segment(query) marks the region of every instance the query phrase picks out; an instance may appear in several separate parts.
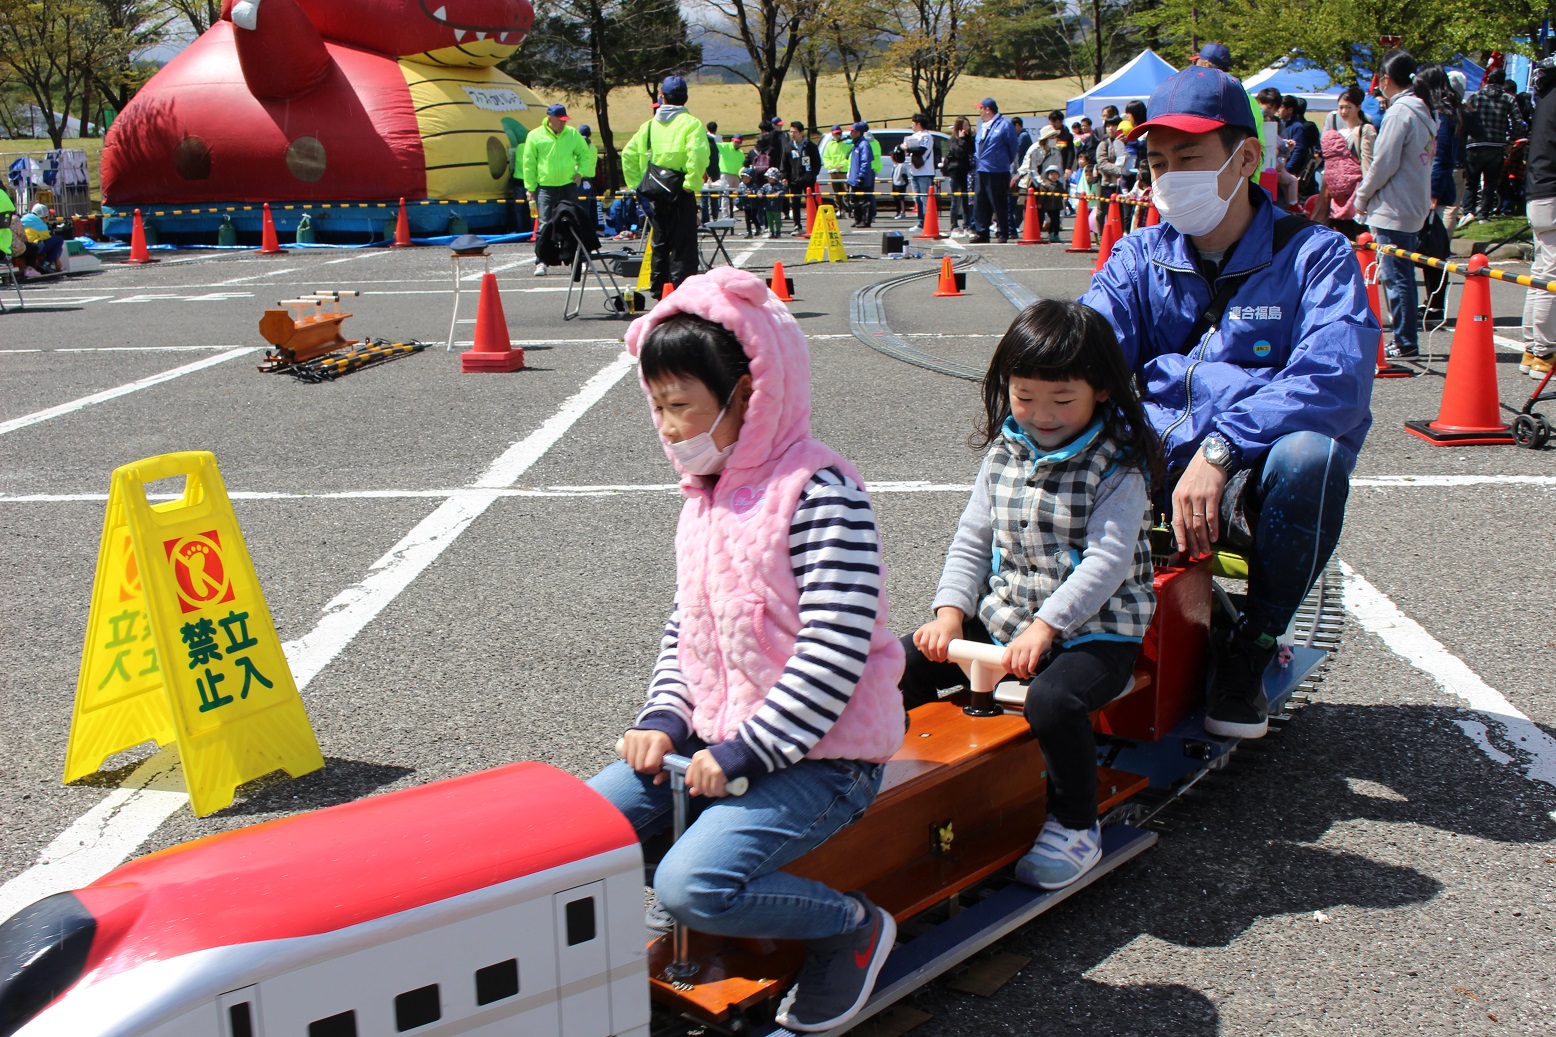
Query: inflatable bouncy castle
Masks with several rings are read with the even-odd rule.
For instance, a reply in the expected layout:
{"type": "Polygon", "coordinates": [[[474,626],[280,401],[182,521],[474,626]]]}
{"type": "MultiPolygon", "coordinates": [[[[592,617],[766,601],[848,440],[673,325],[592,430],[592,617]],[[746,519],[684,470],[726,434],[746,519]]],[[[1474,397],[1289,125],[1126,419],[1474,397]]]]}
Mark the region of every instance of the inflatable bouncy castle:
{"type": "Polygon", "coordinates": [[[510,187],[514,146],[542,119],[544,106],[533,92],[493,67],[515,50],[534,19],[529,0],[225,0],[221,19],[153,77],[113,123],[105,142],[101,168],[105,205],[115,209],[276,203],[394,202],[406,200],[503,199],[510,187]]]}

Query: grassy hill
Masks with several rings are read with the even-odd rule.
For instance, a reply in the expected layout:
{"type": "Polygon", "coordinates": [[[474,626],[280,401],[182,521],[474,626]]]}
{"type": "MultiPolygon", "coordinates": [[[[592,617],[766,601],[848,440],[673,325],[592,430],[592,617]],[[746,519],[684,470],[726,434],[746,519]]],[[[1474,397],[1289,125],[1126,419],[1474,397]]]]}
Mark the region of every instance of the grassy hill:
{"type": "MultiPolygon", "coordinates": [[[[1004,112],[1014,113],[1063,109],[1065,100],[1082,92],[1072,79],[1020,81],[963,75],[952,90],[947,105],[948,113],[974,114],[983,97],[994,97],[1004,112]]],[[[754,132],[761,115],[756,89],[747,84],[708,83],[691,85],[688,109],[700,119],[717,121],[723,134],[754,132]]],[[[858,89],[860,113],[875,126],[905,126],[916,107],[907,84],[887,79],[858,89]]],[[[610,96],[611,127],[618,134],[630,134],[653,112],[645,90],[636,86],[617,89],[610,96]]],[[[852,121],[846,85],[842,75],[824,76],[818,82],[817,117],[823,127],[852,121]]],[[[806,89],[803,79],[793,73],[785,82],[778,113],[788,120],[806,119],[806,89]]],[[[575,122],[599,124],[590,98],[562,98],[575,122]]]]}

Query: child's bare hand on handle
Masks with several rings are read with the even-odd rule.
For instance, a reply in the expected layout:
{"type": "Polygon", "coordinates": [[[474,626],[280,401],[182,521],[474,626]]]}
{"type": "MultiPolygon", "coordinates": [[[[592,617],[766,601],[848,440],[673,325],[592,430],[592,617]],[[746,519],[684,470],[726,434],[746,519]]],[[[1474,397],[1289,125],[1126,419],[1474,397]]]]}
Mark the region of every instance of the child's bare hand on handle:
{"type": "Polygon", "coordinates": [[[673,744],[669,736],[662,731],[633,729],[624,733],[620,748],[623,759],[638,773],[654,774],[654,784],[661,784],[668,779],[668,773],[662,769],[664,756],[673,750],[673,744]]]}
{"type": "Polygon", "coordinates": [[[1043,655],[1052,647],[1056,634],[1054,628],[1041,619],[1034,618],[1031,624],[1008,645],[1002,659],[1002,664],[1008,672],[1023,680],[1029,680],[1035,672],[1043,655]]]}
{"type": "Polygon", "coordinates": [[[714,798],[722,798],[729,794],[726,775],[709,750],[703,749],[694,754],[686,773],[687,790],[692,794],[714,798]]]}
{"type": "Polygon", "coordinates": [[[913,637],[915,647],[931,662],[946,662],[949,644],[952,640],[962,637],[964,617],[960,610],[950,606],[943,606],[937,610],[935,619],[921,626],[915,633],[913,637]]]}

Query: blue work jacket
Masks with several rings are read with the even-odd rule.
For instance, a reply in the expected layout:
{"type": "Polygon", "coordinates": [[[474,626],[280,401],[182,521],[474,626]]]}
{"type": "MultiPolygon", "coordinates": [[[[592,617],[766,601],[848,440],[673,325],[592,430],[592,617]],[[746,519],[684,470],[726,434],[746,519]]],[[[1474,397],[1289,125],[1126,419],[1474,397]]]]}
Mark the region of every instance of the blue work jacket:
{"type": "Polygon", "coordinates": [[[1370,403],[1380,329],[1369,307],[1360,268],[1345,237],[1324,227],[1305,227],[1288,242],[1278,257],[1271,257],[1276,211],[1263,190],[1249,186],[1255,209],[1253,221],[1224,264],[1222,276],[1252,271],[1230,300],[1221,321],[1194,344],[1184,341],[1213,296],[1190,242],[1166,222],[1123,237],[1080,301],[1104,315],[1115,330],[1128,366],[1141,376],[1146,415],[1163,440],[1170,469],[1182,471],[1209,432],[1218,432],[1229,442],[1240,465],[1254,465],[1283,435],[1312,430],[1336,440],[1356,458],[1371,424],[1370,403]]]}
{"type": "Polygon", "coordinates": [[[991,120],[975,124],[975,170],[980,173],[995,172],[1008,173],[1013,165],[1023,156],[1017,149],[1017,133],[1012,123],[1002,115],[996,114],[991,120]]]}

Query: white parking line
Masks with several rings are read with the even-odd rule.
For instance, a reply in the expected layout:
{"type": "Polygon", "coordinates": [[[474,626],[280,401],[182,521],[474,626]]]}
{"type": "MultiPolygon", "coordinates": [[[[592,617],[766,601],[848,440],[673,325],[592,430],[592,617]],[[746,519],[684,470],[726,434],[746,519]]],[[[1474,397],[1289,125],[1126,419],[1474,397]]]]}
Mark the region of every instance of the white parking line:
{"type": "MultiPolygon", "coordinates": [[[[330,600],[314,630],[283,646],[300,691],[305,687],[386,607],[567,432],[570,427],[635,367],[635,360],[624,351],[593,376],[539,428],[504,451],[466,491],[449,497],[372,565],[367,577],[330,600]]],[[[127,858],[188,800],[176,765],[177,751],[169,746],[139,766],[123,784],[50,843],[33,866],[0,887],[0,922],[42,896],[85,885],[127,858]]]]}
{"type": "Polygon", "coordinates": [[[0,435],[4,434],[101,403],[202,370],[257,351],[254,347],[236,347],[216,356],[207,358],[167,371],[34,413],[0,423],[0,435]]]}
{"type": "Polygon", "coordinates": [[[1500,732],[1503,742],[1526,758],[1516,761],[1489,742],[1484,725],[1471,721],[1459,724],[1466,735],[1477,741],[1482,752],[1495,762],[1517,764],[1528,779],[1556,788],[1556,741],[1478,676],[1361,575],[1341,561],[1344,583],[1343,596],[1345,607],[1365,629],[1379,637],[1390,650],[1426,674],[1500,732]]]}

